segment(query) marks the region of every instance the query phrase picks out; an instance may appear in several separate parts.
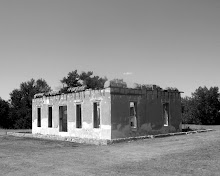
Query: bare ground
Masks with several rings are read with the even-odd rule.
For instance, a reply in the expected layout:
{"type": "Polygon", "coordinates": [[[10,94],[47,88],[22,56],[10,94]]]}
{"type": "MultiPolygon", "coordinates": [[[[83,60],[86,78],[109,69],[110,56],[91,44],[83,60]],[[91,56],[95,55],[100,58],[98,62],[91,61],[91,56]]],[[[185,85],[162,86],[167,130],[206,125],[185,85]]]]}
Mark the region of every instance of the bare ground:
{"type": "Polygon", "coordinates": [[[28,175],[63,175],[61,176],[70,175],[220,175],[220,132],[216,126],[217,131],[179,136],[140,140],[115,144],[107,146],[102,146],[86,145],[74,143],[57,141],[52,141],[39,139],[21,138],[10,136],[0,135],[0,175],[28,175]]]}

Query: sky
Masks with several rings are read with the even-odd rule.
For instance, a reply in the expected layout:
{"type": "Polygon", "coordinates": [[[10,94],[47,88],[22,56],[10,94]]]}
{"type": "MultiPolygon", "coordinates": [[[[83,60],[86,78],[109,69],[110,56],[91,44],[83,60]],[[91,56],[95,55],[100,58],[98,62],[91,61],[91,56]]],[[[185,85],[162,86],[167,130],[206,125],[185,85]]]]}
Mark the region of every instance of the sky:
{"type": "Polygon", "coordinates": [[[156,84],[163,88],[170,87],[175,87],[184,92],[182,96],[189,96],[200,86],[220,86],[220,0],[214,0],[94,0],[0,0],[0,80],[1,84],[0,89],[0,98],[7,100],[10,98],[10,93],[15,89],[19,88],[21,83],[28,81],[32,78],[36,79],[43,78],[55,90],[61,85],[60,80],[70,72],[77,69],[79,73],[82,71],[93,71],[94,75],[105,76],[110,80],[115,78],[119,78],[123,79],[127,82],[134,82],[142,84],[156,84]]]}

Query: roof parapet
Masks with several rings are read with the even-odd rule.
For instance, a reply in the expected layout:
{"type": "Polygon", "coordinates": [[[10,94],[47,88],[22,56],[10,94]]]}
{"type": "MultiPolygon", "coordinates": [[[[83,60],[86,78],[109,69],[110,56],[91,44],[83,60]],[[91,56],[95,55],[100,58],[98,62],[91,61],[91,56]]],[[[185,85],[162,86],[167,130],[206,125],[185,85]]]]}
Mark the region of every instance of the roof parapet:
{"type": "MultiPolygon", "coordinates": [[[[42,93],[38,93],[34,95],[34,98],[42,98],[44,96],[54,96],[63,94],[65,94],[60,92],[60,91],[50,91],[52,92],[42,93]]],[[[81,86],[77,87],[72,87],[68,88],[67,93],[79,92],[84,91],[86,90],[86,86],[81,86]]]]}

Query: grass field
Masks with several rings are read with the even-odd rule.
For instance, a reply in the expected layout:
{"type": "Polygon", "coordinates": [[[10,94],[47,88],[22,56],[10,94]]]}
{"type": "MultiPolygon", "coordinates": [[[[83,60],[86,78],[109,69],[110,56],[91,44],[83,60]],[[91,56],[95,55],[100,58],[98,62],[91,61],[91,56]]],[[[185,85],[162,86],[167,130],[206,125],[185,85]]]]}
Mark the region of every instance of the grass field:
{"type": "Polygon", "coordinates": [[[61,176],[70,175],[155,175],[220,175],[220,127],[215,127],[216,131],[178,136],[133,141],[104,146],[85,145],[81,144],[67,142],[43,140],[0,135],[0,175],[10,175],[14,176],[25,175],[63,175],[61,176]]]}

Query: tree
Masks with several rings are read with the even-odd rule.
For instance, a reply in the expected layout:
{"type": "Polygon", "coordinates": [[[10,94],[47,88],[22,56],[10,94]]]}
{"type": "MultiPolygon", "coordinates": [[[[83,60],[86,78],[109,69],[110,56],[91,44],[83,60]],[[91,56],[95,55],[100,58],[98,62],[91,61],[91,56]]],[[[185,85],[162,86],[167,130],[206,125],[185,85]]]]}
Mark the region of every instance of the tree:
{"type": "Polygon", "coordinates": [[[92,78],[90,74],[92,73],[87,72],[89,73],[82,72],[82,74],[80,76],[80,80],[82,80],[82,85],[84,85],[88,88],[95,89],[103,89],[104,87],[104,85],[107,80],[107,78],[106,77],[102,78],[98,76],[93,76],[92,78]],[[83,74],[88,75],[84,77],[83,78],[83,74]]]}
{"type": "Polygon", "coordinates": [[[32,100],[35,94],[40,93],[46,93],[50,91],[51,91],[51,89],[48,85],[46,81],[42,79],[38,79],[36,82],[34,79],[29,80],[31,81],[24,82],[20,84],[20,88],[19,89],[15,89],[10,93],[11,101],[11,109],[9,114],[9,118],[12,119],[13,123],[13,128],[31,128],[32,122],[32,100]]]}
{"type": "Polygon", "coordinates": [[[63,88],[61,90],[62,93],[68,92],[68,88],[82,86],[86,86],[86,88],[96,89],[100,89],[104,88],[104,85],[107,80],[107,79],[105,76],[104,78],[97,76],[93,76],[93,72],[92,71],[84,72],[84,71],[80,74],[77,73],[77,70],[74,71],[70,72],[69,72],[67,76],[62,79],[61,82],[63,84],[63,88]]]}
{"type": "Polygon", "coordinates": [[[219,91],[218,87],[212,87],[209,89],[206,87],[199,87],[192,95],[193,98],[196,103],[196,109],[194,113],[194,116],[199,119],[200,119],[201,124],[205,124],[209,125],[219,123],[220,113],[219,114],[220,107],[220,103],[218,99],[219,98],[219,94],[218,91],[219,91]]]}
{"type": "Polygon", "coordinates": [[[182,101],[182,105],[184,109],[182,116],[182,123],[185,124],[201,124],[200,119],[199,119],[194,116],[194,112],[196,112],[196,107],[195,100],[191,97],[185,97],[180,101],[182,101]]]}
{"type": "Polygon", "coordinates": [[[182,99],[182,101],[185,107],[185,110],[183,116],[183,121],[184,119],[187,123],[202,124],[207,125],[220,124],[220,107],[218,87],[212,87],[209,89],[206,87],[198,87],[200,88],[196,89],[191,98],[188,98],[182,99]]]}
{"type": "Polygon", "coordinates": [[[0,127],[3,128],[9,128],[10,124],[9,117],[9,103],[4,100],[0,97],[0,127]]]}
{"type": "Polygon", "coordinates": [[[78,82],[79,80],[79,73],[78,75],[77,70],[71,72],[69,72],[66,78],[65,76],[61,81],[62,84],[66,86],[63,87],[76,87],[82,85],[78,82]]]}

